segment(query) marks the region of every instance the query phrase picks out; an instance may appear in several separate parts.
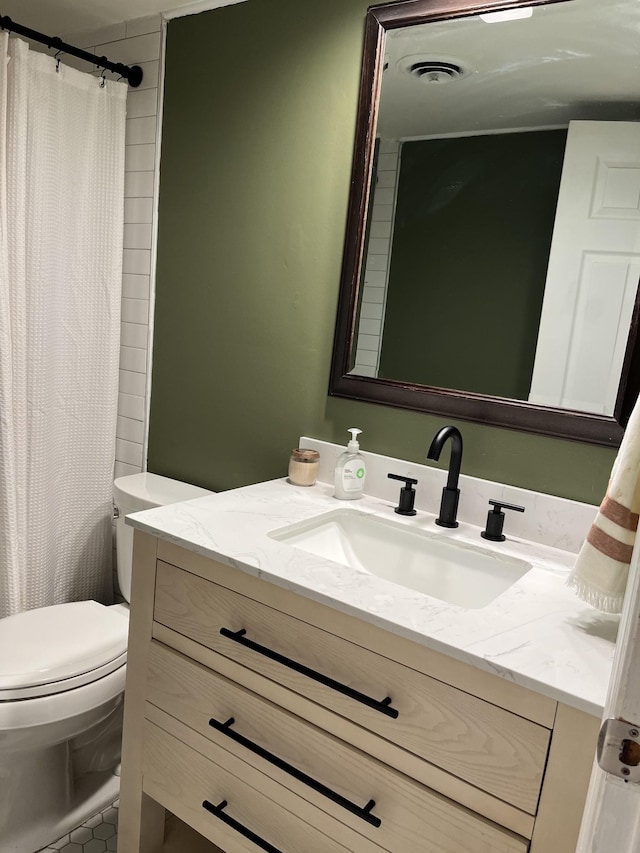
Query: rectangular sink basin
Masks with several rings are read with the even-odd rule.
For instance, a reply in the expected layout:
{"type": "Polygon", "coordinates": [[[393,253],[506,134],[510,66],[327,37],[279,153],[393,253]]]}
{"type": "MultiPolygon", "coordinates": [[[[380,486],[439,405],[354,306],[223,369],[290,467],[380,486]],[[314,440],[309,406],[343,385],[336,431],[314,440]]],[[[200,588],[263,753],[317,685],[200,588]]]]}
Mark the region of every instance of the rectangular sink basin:
{"type": "Polygon", "coordinates": [[[491,603],[531,569],[531,563],[489,549],[447,539],[445,534],[429,533],[400,523],[352,510],[340,509],[270,532],[270,537],[316,556],[360,570],[451,604],[470,609],[479,609],[491,603]]]}

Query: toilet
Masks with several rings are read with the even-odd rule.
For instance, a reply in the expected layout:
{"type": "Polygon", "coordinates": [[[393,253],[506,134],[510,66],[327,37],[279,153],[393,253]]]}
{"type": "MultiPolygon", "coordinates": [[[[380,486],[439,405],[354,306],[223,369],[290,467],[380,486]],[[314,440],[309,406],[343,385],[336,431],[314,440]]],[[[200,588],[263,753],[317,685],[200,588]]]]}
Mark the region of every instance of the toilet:
{"type": "MultiPolygon", "coordinates": [[[[53,842],[100,811],[117,798],[128,626],[128,605],[124,603],[106,606],[94,601],[81,601],[41,608],[0,619],[0,850],[4,853],[32,853],[53,842]]],[[[149,473],[141,473],[115,479],[113,491],[116,525],[118,583],[123,599],[130,600],[133,530],[123,523],[128,513],[212,494],[204,489],[149,473]]]]}

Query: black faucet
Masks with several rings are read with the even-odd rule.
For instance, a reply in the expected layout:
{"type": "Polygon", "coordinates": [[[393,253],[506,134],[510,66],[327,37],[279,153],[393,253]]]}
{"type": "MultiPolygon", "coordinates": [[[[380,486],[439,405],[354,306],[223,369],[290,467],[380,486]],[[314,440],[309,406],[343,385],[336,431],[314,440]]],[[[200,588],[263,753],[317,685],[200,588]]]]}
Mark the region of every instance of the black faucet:
{"type": "Polygon", "coordinates": [[[447,440],[451,438],[451,451],[447,482],[442,494],[440,509],[436,524],[449,528],[454,528],[459,525],[456,519],[459,496],[458,481],[460,472],[463,447],[461,432],[456,427],[449,425],[440,429],[431,442],[427,455],[428,459],[438,461],[443,447],[447,440]]]}

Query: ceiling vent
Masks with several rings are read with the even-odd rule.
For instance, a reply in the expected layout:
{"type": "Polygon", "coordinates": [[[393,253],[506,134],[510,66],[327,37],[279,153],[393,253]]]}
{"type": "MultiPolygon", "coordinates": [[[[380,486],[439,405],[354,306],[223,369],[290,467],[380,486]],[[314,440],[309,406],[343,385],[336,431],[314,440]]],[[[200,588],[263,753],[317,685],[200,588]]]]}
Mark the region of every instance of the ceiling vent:
{"type": "Polygon", "coordinates": [[[463,76],[465,72],[459,65],[449,62],[434,60],[423,60],[425,61],[416,62],[407,67],[407,71],[414,77],[426,83],[440,84],[450,82],[463,76]]]}

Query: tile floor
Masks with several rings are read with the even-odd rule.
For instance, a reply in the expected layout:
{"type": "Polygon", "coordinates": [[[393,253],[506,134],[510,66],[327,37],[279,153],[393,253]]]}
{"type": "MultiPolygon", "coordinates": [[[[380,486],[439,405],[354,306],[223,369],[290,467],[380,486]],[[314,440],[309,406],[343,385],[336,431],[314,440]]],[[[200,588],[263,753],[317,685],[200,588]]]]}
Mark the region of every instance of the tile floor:
{"type": "MultiPolygon", "coordinates": [[[[113,804],[66,835],[44,848],[37,853],[110,853],[117,850],[117,828],[119,800],[116,800],[113,804]]],[[[216,853],[223,853],[223,851],[167,811],[167,820],[163,853],[216,853]]]]}
{"type": "Polygon", "coordinates": [[[112,805],[88,820],[82,825],[43,849],[40,853],[103,853],[117,850],[117,829],[119,800],[116,800],[112,805]]]}

